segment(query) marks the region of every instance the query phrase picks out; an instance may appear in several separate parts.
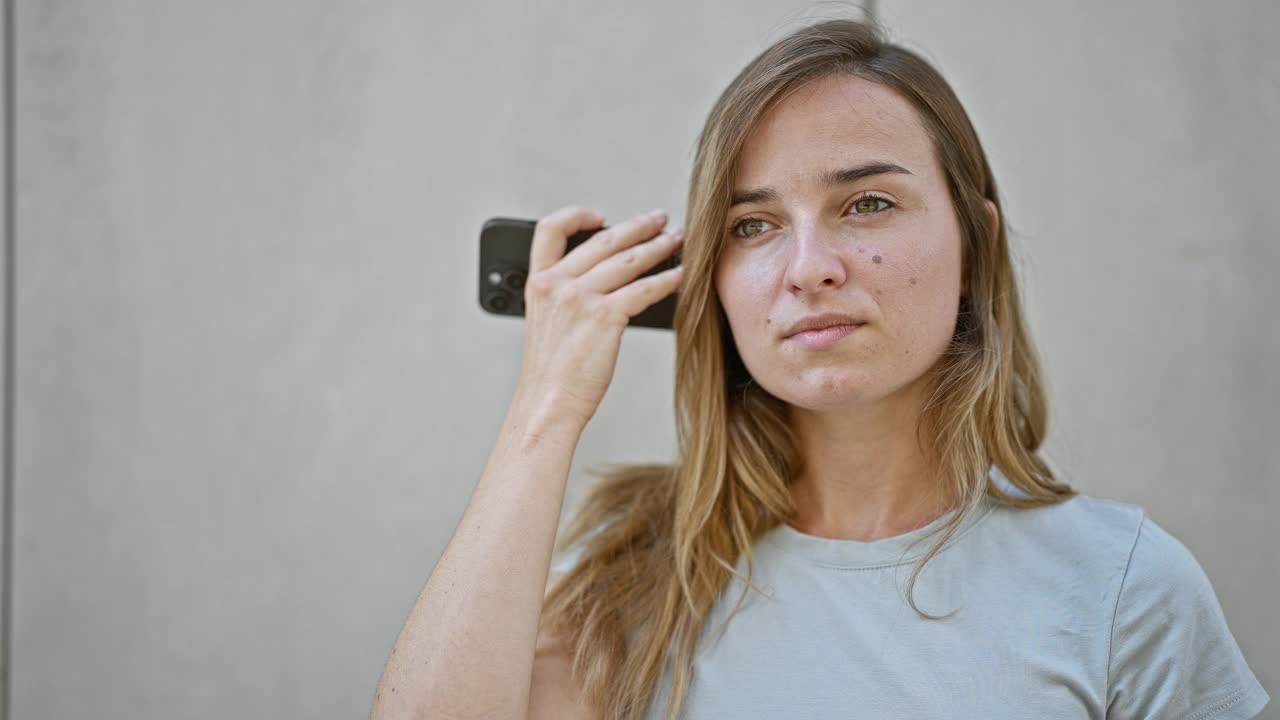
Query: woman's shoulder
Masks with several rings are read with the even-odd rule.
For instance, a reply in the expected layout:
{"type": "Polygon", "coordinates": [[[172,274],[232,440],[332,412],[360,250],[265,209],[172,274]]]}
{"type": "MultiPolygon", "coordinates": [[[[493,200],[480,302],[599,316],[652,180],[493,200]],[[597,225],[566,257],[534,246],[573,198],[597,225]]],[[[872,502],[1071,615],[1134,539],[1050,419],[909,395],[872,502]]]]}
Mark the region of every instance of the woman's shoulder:
{"type": "Polygon", "coordinates": [[[1185,543],[1153,518],[1144,505],[1078,493],[1065,501],[1033,508],[1020,508],[998,502],[984,528],[999,534],[987,537],[983,552],[1000,552],[1018,566],[1023,577],[1035,577],[1043,587],[1059,588],[1063,577],[1069,578],[1068,587],[1094,587],[1088,597],[1098,601],[1105,612],[1108,717],[1252,717],[1270,700],[1251,671],[1230,630],[1208,574],[1185,543]]]}
{"type": "Polygon", "coordinates": [[[1097,597],[1114,600],[1127,573],[1143,526],[1151,522],[1146,509],[1138,504],[1077,493],[1073,496],[1055,503],[1033,507],[1019,507],[988,497],[992,510],[976,528],[963,553],[972,555],[984,563],[992,557],[999,557],[1003,567],[1015,567],[1025,578],[1034,578],[1045,587],[1058,587],[1065,580],[1076,586],[1097,588],[1097,597]]]}
{"type": "MultiPolygon", "coordinates": [[[[1211,582],[1196,556],[1181,539],[1154,519],[1142,504],[1104,498],[1081,493],[1059,503],[1033,508],[1020,508],[998,504],[987,526],[1005,534],[992,542],[1020,546],[1035,557],[1025,557],[1029,564],[1039,565],[1046,572],[1090,575],[1103,595],[1109,598],[1122,626],[1128,613],[1139,619],[1148,611],[1184,605],[1217,605],[1211,582]]],[[[1193,606],[1182,608],[1186,614],[1198,612],[1193,606]]]]}
{"type": "MultiPolygon", "coordinates": [[[[1151,520],[1145,507],[1139,504],[1079,493],[1056,503],[1029,508],[1018,507],[992,499],[993,508],[991,525],[1013,532],[1025,533],[1050,543],[1060,542],[1081,549],[1106,547],[1121,550],[1127,555],[1137,540],[1140,528],[1151,520]]],[[[1005,491],[1016,496],[1022,494],[1010,487],[1003,487],[1005,491]]]]}
{"type": "Polygon", "coordinates": [[[1121,717],[1156,716],[1243,718],[1255,716],[1270,699],[1252,672],[1230,628],[1212,582],[1199,561],[1185,543],[1143,511],[1120,584],[1112,617],[1108,691],[1109,708],[1121,717]]]}
{"type": "Polygon", "coordinates": [[[1193,554],[1181,540],[1154,519],[1143,504],[1079,493],[1061,502],[1034,508],[1018,508],[997,503],[997,513],[1010,528],[1035,535],[1050,542],[1056,541],[1078,550],[1119,553],[1123,556],[1125,569],[1178,578],[1187,582],[1197,580],[1202,571],[1193,554]]]}

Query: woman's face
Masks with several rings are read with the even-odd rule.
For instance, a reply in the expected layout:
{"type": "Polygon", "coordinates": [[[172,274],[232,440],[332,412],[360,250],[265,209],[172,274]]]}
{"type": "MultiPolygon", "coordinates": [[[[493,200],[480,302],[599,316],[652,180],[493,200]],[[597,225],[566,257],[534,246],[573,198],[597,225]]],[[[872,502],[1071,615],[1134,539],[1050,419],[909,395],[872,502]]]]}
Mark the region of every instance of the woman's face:
{"type": "Polygon", "coordinates": [[[961,233],[944,175],[925,130],[911,105],[888,88],[860,78],[838,75],[814,81],[789,96],[764,116],[749,137],[740,158],[722,254],[716,269],[715,286],[743,362],[757,384],[784,401],[813,411],[873,403],[909,388],[938,360],[953,335],[961,290],[961,233]],[[811,315],[844,313],[866,323],[829,346],[813,347],[787,334],[793,324],[811,315]],[[825,175],[853,170],[829,185],[825,175]]]}

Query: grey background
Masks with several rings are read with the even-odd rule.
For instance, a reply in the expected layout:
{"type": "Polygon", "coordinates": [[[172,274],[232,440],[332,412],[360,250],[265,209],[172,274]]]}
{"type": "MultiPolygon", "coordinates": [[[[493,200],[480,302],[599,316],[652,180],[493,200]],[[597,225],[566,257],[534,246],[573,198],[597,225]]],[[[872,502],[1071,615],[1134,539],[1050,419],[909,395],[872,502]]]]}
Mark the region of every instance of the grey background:
{"type": "MultiPolygon", "coordinates": [[[[476,234],[490,215],[536,218],[569,203],[596,208],[611,222],[659,206],[680,224],[695,137],[717,93],[754,54],[801,22],[838,13],[844,5],[759,0],[697,3],[141,2],[10,0],[12,176],[5,174],[13,287],[6,286],[6,480],[13,495],[4,551],[13,563],[5,610],[9,718],[363,718],[393,639],[467,503],[513,392],[524,334],[520,320],[485,315],[476,304],[476,234]]],[[[1045,359],[1054,412],[1047,457],[1082,492],[1137,503],[1193,550],[1213,582],[1234,634],[1267,692],[1280,698],[1280,626],[1272,616],[1280,592],[1277,386],[1280,247],[1280,169],[1279,4],[1265,0],[1212,3],[886,0],[877,4],[894,37],[936,61],[970,110],[1001,184],[1034,336],[1045,359]]],[[[635,328],[625,334],[614,383],[576,453],[568,502],[584,487],[583,467],[603,461],[669,461],[674,455],[671,334],[635,328]]]]}

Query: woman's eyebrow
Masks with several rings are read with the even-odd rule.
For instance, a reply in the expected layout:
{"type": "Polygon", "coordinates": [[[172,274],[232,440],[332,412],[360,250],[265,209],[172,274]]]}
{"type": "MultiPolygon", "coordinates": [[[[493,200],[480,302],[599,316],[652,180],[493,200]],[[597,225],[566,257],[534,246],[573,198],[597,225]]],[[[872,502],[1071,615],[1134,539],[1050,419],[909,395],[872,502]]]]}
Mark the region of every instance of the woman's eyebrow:
{"type": "MultiPolygon", "coordinates": [[[[819,176],[819,182],[823,187],[828,187],[851,183],[866,177],[889,173],[912,174],[910,171],[894,163],[876,161],[848,168],[828,171],[819,176]]],[[[734,191],[729,208],[742,204],[771,202],[779,199],[779,193],[772,186],[746,191],[734,191]]]]}

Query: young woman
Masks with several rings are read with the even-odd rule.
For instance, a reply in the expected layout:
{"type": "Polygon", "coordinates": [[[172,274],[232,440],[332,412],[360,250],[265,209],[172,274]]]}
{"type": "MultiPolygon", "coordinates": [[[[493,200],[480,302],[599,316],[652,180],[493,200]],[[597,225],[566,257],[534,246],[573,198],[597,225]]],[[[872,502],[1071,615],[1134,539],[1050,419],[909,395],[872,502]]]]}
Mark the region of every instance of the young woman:
{"type": "Polygon", "coordinates": [[[688,199],[688,232],[663,232],[665,215],[642,215],[617,224],[564,255],[568,235],[604,225],[598,213],[571,206],[539,220],[530,260],[526,345],[518,388],[492,455],[464,516],[399,636],[379,686],[373,717],[506,718],[1251,718],[1269,701],[1230,633],[1210,582],[1188,549],[1134,505],[1082,495],[1056,478],[1037,453],[1046,432],[1046,401],[1036,354],[1025,328],[996,185],[979,139],[951,88],[927,62],[856,21],[826,21],[793,33],[754,59],[720,95],[700,136],[688,199]],[[557,546],[556,527],[572,453],[610,383],[627,319],[677,289],[675,394],[679,448],[676,463],[614,468],[589,492],[557,546]],[[637,281],[639,275],[683,246],[680,268],[637,281]],[[567,551],[550,575],[553,550],[567,551]]]}

